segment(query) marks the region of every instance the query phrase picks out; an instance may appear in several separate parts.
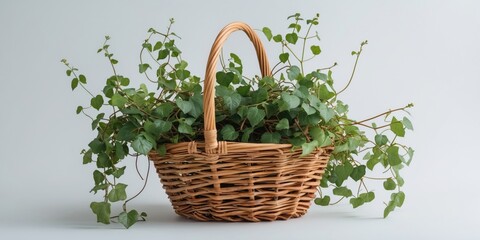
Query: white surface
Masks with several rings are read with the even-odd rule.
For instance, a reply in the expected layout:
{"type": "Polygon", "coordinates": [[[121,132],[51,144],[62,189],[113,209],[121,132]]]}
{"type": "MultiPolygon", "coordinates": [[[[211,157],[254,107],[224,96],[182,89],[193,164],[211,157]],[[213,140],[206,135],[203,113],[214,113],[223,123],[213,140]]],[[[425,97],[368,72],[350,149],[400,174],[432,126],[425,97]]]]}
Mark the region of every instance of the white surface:
{"type": "MultiPolygon", "coordinates": [[[[159,1],[0,1],[0,18],[0,235],[0,239],[26,239],[37,237],[80,239],[95,236],[152,239],[339,239],[420,239],[480,239],[478,204],[478,174],[480,166],[478,152],[480,87],[478,70],[480,65],[480,3],[473,1],[343,1],[159,1]],[[323,52],[318,64],[325,67],[335,61],[341,64],[333,71],[339,87],[347,81],[354,58],[349,55],[364,39],[370,40],[360,61],[356,79],[350,89],[342,97],[351,107],[351,117],[361,119],[384,110],[414,102],[416,106],[412,111],[415,132],[407,135],[406,141],[416,149],[415,161],[405,172],[407,198],[404,206],[385,220],[381,219],[383,204],[379,200],[356,211],[345,205],[323,208],[313,206],[305,217],[289,221],[257,224],[201,223],[184,220],[174,215],[156,177],[152,171],[150,183],[143,195],[132,205],[140,210],[147,210],[150,216],[148,222],[138,224],[126,232],[117,225],[106,226],[95,223],[87,203],[96,198],[89,194],[91,167],[82,167],[79,152],[93,135],[89,128],[89,121],[74,114],[76,105],[88,102],[88,97],[80,92],[71,93],[69,80],[59,59],[66,58],[88,76],[90,89],[98,89],[109,74],[107,62],[95,50],[102,45],[104,35],[111,35],[111,49],[120,62],[120,72],[138,82],[144,80],[137,72],[139,47],[149,27],[164,29],[170,17],[176,17],[175,32],[182,36],[181,47],[195,74],[202,76],[209,48],[215,35],[224,24],[236,20],[244,21],[256,28],[270,26],[274,32],[282,32],[286,25],[286,16],[299,11],[308,18],[318,11],[321,15],[318,28],[323,52]]],[[[226,46],[240,54],[252,74],[257,71],[251,47],[239,33],[226,46]]],[[[267,43],[271,57],[275,57],[275,48],[267,43]]],[[[131,184],[128,188],[139,189],[139,185],[131,184]]],[[[137,178],[133,173],[125,178],[137,178]]]]}

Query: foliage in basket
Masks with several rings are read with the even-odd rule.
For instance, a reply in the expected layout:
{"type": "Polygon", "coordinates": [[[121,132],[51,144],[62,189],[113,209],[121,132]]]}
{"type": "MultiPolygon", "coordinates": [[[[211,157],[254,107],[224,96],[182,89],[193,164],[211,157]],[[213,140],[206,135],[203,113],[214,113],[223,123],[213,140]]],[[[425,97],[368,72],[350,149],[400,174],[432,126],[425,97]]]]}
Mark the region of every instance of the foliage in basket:
{"type": "MultiPolygon", "coordinates": [[[[376,195],[367,188],[366,181],[383,180],[384,190],[393,191],[384,211],[384,217],[404,202],[405,194],[401,189],[404,183],[399,171],[412,160],[413,152],[411,148],[396,141],[405,136],[405,129],[413,130],[411,122],[406,117],[402,118],[391,116],[393,112],[404,111],[412,105],[390,110],[361,121],[352,120],[348,115],[348,105],[339,100],[338,96],[350,85],[360,56],[367,41],[362,42],[358,51],[352,51],[355,61],[351,77],[346,87],[337,90],[334,83],[332,69],[337,65],[308,70],[303,65],[321,54],[321,49],[316,43],[319,39],[312,29],[318,22],[318,15],[306,21],[297,13],[289,17],[288,33],[275,35],[267,26],[261,30],[270,42],[278,43],[281,51],[271,77],[247,77],[243,75],[242,61],[238,55],[231,53],[228,60],[221,56],[222,69],[216,73],[216,117],[219,140],[261,143],[288,143],[308,154],[318,147],[335,146],[325,173],[319,187],[319,194],[314,203],[324,206],[331,205],[348,198],[350,203],[355,208],[372,201],[376,195]],[[368,174],[379,174],[373,168],[384,168],[383,176],[372,177],[368,174]],[[352,184],[347,184],[347,180],[357,186],[354,192],[351,188],[352,184]],[[381,124],[373,123],[378,118],[384,119],[381,124]],[[361,129],[372,130],[368,135],[361,129]],[[333,196],[339,200],[331,201],[333,196]]],[[[97,51],[106,57],[113,72],[100,93],[94,93],[86,88],[87,78],[65,60],[61,60],[68,68],[66,75],[73,77],[71,84],[72,91],[81,86],[91,97],[89,106],[78,106],[76,113],[85,115],[92,120],[91,129],[98,133],[83,152],[83,164],[94,163],[97,168],[93,173],[94,186],[92,190],[95,194],[100,190],[104,193],[100,201],[91,203],[90,207],[97,217],[98,222],[108,224],[114,218],[128,228],[139,220],[145,220],[146,214],[127,209],[126,205],[132,198],[127,197],[127,184],[120,181],[125,169],[123,159],[147,154],[153,149],[162,155],[166,151],[165,144],[203,139],[203,102],[201,79],[190,72],[186,61],[176,43],[180,39],[172,30],[173,18],[166,32],[149,29],[147,38],[142,44],[139,70],[155,89],[150,91],[145,83],[136,88],[130,86],[130,80],[116,68],[118,61],[110,51],[107,35],[104,45],[97,51]],[[118,215],[111,217],[111,203],[123,202],[123,211],[118,215]]]]}

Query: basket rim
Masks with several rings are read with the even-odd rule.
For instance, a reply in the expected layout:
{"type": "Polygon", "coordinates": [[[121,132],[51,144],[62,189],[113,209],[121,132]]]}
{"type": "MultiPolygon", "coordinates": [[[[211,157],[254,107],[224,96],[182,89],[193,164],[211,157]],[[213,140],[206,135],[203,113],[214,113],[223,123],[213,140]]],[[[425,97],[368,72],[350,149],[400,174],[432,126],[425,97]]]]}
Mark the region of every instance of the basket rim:
{"type": "MultiPolygon", "coordinates": [[[[219,147],[218,149],[219,151],[215,153],[208,153],[205,150],[206,143],[202,140],[194,140],[194,141],[175,143],[166,143],[165,146],[167,152],[174,154],[179,150],[185,149],[189,149],[189,153],[199,153],[216,154],[227,153],[244,152],[249,150],[253,152],[260,151],[269,151],[283,149],[292,149],[292,153],[303,150],[301,148],[293,149],[293,144],[283,143],[263,143],[241,142],[222,141],[218,141],[219,147]],[[202,149],[202,151],[198,150],[202,149]]],[[[334,149],[334,145],[329,146],[319,147],[314,151],[310,154],[318,154],[318,152],[333,151],[334,149]]],[[[158,152],[153,149],[149,152],[155,154],[158,152]]]]}

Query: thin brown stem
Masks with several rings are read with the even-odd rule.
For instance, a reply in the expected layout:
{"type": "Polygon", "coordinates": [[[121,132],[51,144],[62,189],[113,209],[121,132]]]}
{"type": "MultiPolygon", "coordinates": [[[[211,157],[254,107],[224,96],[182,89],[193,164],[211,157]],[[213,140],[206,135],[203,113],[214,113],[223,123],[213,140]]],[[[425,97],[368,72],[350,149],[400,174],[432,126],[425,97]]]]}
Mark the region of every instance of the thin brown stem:
{"type": "Polygon", "coordinates": [[[123,207],[124,211],[126,211],[126,204],[130,201],[134,199],[141,194],[144,190],[148,182],[148,180],[150,169],[150,165],[151,165],[148,159],[147,158],[148,164],[148,166],[146,175],[143,187],[142,188],[138,193],[124,202],[123,207]]]}
{"type": "Polygon", "coordinates": [[[354,77],[358,62],[360,56],[364,45],[367,44],[367,41],[363,41],[361,45],[359,50],[356,54],[356,57],[353,69],[349,80],[346,86],[341,90],[337,92],[337,96],[338,95],[347,89],[351,83],[354,77]]]}
{"type": "Polygon", "coordinates": [[[135,166],[137,173],[142,180],[144,180],[144,179],[139,171],[138,164],[139,155],[137,153],[135,161],[135,166]]]}
{"type": "Polygon", "coordinates": [[[329,204],[330,205],[335,205],[342,201],[345,197],[340,198],[338,201],[337,201],[333,203],[329,204]]]}
{"type": "Polygon", "coordinates": [[[401,111],[411,107],[413,106],[410,104],[404,107],[398,108],[384,112],[380,114],[374,116],[360,121],[353,122],[351,125],[359,124],[365,122],[375,119],[384,115],[388,115],[392,113],[397,111],[401,111]]]}

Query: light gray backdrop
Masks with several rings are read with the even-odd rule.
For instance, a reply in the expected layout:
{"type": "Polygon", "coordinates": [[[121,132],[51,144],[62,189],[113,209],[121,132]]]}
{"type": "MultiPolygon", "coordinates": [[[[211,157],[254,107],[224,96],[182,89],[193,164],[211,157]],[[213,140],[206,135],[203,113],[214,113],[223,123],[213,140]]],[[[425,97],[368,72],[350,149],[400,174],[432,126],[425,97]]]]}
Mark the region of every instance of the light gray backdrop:
{"type": "MultiPolygon", "coordinates": [[[[31,1],[2,1],[0,7],[0,236],[4,239],[41,237],[78,239],[91,236],[148,239],[314,239],[402,239],[434,238],[479,239],[478,174],[480,166],[478,152],[479,127],[480,5],[477,1],[256,1],[31,1]],[[76,105],[89,103],[88,96],[79,91],[72,93],[60,58],[66,58],[89,77],[90,87],[97,90],[110,73],[106,60],[95,51],[103,42],[103,35],[111,35],[111,48],[119,62],[119,71],[137,83],[145,80],[137,71],[139,48],[149,27],[164,29],[170,17],[176,18],[175,32],[184,38],[179,43],[195,74],[202,76],[208,52],[215,35],[223,25],[236,20],[247,22],[255,28],[270,26],[274,32],[285,31],[286,16],[299,11],[308,18],[318,11],[321,16],[318,28],[323,51],[317,65],[326,66],[335,61],[339,63],[334,75],[339,85],[346,84],[354,58],[349,54],[366,38],[369,42],[360,61],[356,79],[349,90],[342,97],[351,107],[351,117],[361,119],[384,110],[414,102],[416,107],[411,111],[415,132],[407,135],[406,141],[416,149],[415,161],[405,172],[407,198],[404,207],[396,211],[386,220],[381,219],[383,206],[380,200],[354,211],[346,204],[327,208],[315,207],[303,218],[284,222],[250,224],[200,223],[183,220],[174,214],[153,171],[146,191],[132,206],[150,213],[149,222],[139,224],[124,232],[119,225],[105,226],[96,223],[87,203],[98,198],[87,193],[91,187],[91,166],[82,166],[79,152],[92,136],[88,120],[74,114],[76,105]]],[[[241,53],[247,70],[256,74],[257,68],[252,49],[242,34],[234,34],[226,47],[241,53]]],[[[130,190],[139,189],[141,183],[134,173],[127,175],[130,190]]],[[[278,51],[274,45],[266,44],[272,59],[278,51]]],[[[145,171],[146,159],[141,160],[141,170],[145,171]]]]}

